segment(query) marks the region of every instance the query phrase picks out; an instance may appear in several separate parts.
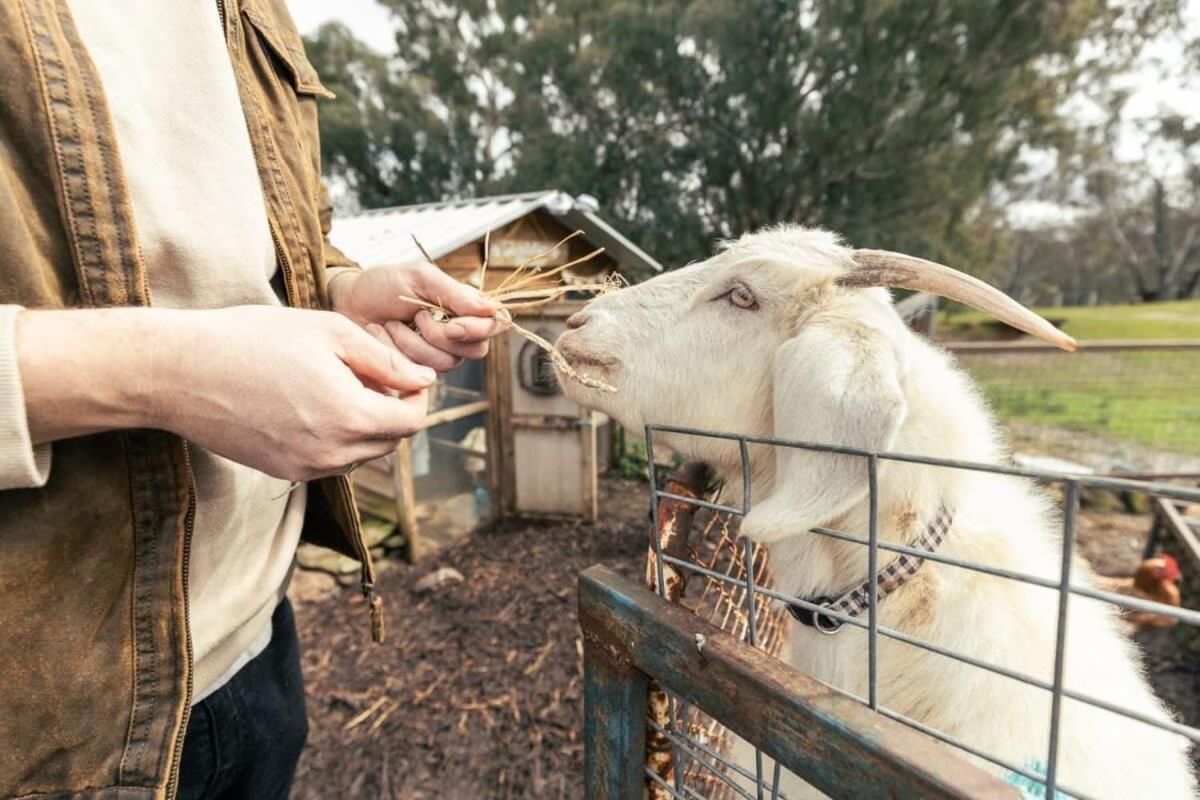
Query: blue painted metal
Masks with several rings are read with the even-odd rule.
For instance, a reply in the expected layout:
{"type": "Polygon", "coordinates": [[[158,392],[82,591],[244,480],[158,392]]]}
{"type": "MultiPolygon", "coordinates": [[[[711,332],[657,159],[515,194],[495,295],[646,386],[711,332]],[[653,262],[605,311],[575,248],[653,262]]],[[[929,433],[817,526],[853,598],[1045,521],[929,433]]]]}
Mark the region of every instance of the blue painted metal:
{"type": "Polygon", "coordinates": [[[585,796],[597,800],[622,800],[642,797],[643,774],[646,752],[646,709],[648,685],[648,677],[628,662],[594,645],[585,645],[584,694],[585,796]]]}

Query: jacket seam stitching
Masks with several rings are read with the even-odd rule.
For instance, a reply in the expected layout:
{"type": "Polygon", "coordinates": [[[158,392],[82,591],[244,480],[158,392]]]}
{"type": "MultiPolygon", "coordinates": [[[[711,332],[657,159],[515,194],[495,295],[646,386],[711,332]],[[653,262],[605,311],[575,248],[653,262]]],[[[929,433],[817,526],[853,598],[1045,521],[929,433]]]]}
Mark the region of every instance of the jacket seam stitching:
{"type": "MultiPolygon", "coordinates": [[[[247,124],[251,125],[250,116],[254,118],[253,124],[262,142],[262,158],[268,168],[271,184],[278,196],[278,202],[282,205],[285,219],[279,219],[281,227],[286,230],[285,237],[291,239],[291,244],[298,247],[298,251],[308,253],[310,263],[312,257],[304,240],[303,233],[300,229],[294,200],[279,167],[276,146],[262,105],[252,90],[245,93],[252,108],[247,108],[247,124]]],[[[299,277],[299,270],[295,270],[298,293],[298,297],[307,307],[312,305],[312,287],[299,277]]],[[[246,73],[245,65],[234,60],[236,74],[240,85],[253,87],[253,83],[246,73]]],[[[311,278],[311,263],[306,265],[304,272],[311,278]]],[[[255,36],[265,39],[263,34],[252,27],[255,36]]],[[[270,197],[267,202],[270,215],[270,197]]],[[[266,47],[270,47],[270,42],[265,42],[266,47]]],[[[244,109],[248,103],[243,102],[244,109]]]]}
{"type": "Polygon", "coordinates": [[[58,13],[64,38],[84,63],[79,70],[83,87],[82,94],[92,121],[92,127],[96,131],[97,147],[101,155],[105,186],[110,187],[107,193],[108,205],[117,239],[117,261],[122,265],[121,274],[125,288],[126,303],[136,297],[147,305],[148,294],[142,291],[144,284],[137,279],[140,256],[136,235],[129,236],[136,224],[131,209],[122,209],[119,198],[128,191],[123,172],[116,160],[118,155],[115,131],[111,128],[106,96],[84,43],[80,39],[69,9],[63,4],[58,13]],[[109,139],[107,148],[100,141],[101,137],[109,139]],[[122,217],[127,217],[128,225],[122,224],[122,217]],[[134,292],[135,284],[139,291],[134,292]]]}
{"type": "MultiPolygon", "coordinates": [[[[138,484],[140,474],[135,462],[136,455],[134,435],[126,435],[126,450],[130,481],[131,520],[133,527],[134,545],[132,553],[133,562],[131,570],[130,620],[133,656],[132,671],[133,695],[125,748],[119,767],[119,779],[123,780],[127,770],[139,771],[144,748],[146,723],[140,719],[139,708],[142,687],[140,662],[142,658],[141,649],[144,644],[140,635],[138,615],[139,597],[139,515],[138,496],[141,490],[138,484]]],[[[152,700],[148,711],[154,707],[152,700]]]]}
{"type": "MultiPolygon", "coordinates": [[[[24,0],[21,7],[34,55],[35,68],[39,77],[39,90],[45,109],[57,166],[60,174],[56,186],[62,209],[70,229],[68,233],[79,282],[79,289],[86,305],[96,306],[96,299],[92,284],[94,268],[87,255],[88,251],[99,254],[98,241],[93,249],[81,247],[80,214],[92,217],[94,232],[95,228],[93,202],[82,163],[68,163],[76,160],[68,156],[63,141],[71,141],[77,148],[81,143],[81,136],[69,102],[69,90],[65,76],[66,66],[61,58],[51,57],[46,51],[47,47],[54,48],[54,41],[48,30],[44,12],[39,9],[32,13],[24,0]],[[72,178],[79,180],[84,209],[77,210],[68,185],[72,178]],[[53,86],[57,86],[62,97],[61,104],[57,103],[53,86]],[[75,130],[63,132],[63,122],[75,130]],[[51,75],[48,66],[53,66],[55,74],[51,75]]],[[[86,238],[96,239],[94,233],[86,238]]]]}

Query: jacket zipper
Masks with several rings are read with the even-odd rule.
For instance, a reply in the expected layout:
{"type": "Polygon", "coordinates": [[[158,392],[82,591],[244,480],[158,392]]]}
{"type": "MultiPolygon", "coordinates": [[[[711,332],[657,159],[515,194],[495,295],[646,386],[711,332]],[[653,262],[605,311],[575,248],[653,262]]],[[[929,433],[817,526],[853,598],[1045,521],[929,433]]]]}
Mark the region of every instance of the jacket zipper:
{"type": "Polygon", "coordinates": [[[279,264],[283,273],[287,304],[293,308],[298,307],[298,299],[297,294],[293,287],[295,283],[293,279],[293,271],[286,253],[282,245],[274,224],[268,219],[269,231],[279,264]]]}
{"type": "MultiPolygon", "coordinates": [[[[191,712],[191,700],[194,692],[193,663],[194,655],[190,631],[190,603],[188,592],[190,569],[191,542],[193,534],[196,508],[195,482],[188,442],[182,439],[184,462],[189,487],[187,512],[185,516],[183,548],[181,568],[184,626],[184,637],[187,666],[183,706],[179,726],[176,732],[166,793],[167,800],[175,800],[182,761],[182,752],[191,712]]],[[[223,38],[225,38],[225,11],[224,0],[216,0],[223,38]]]]}
{"type": "Polygon", "coordinates": [[[190,717],[193,692],[193,651],[190,633],[190,603],[188,595],[188,585],[190,570],[191,543],[193,532],[196,507],[195,484],[188,443],[185,439],[182,444],[184,461],[189,488],[188,507],[185,518],[182,563],[184,638],[187,659],[187,668],[183,709],[179,726],[176,735],[169,781],[167,787],[166,798],[175,798],[181,765],[184,740],[190,717]]]}
{"type": "MultiPolygon", "coordinates": [[[[384,624],[381,599],[377,595],[375,590],[374,571],[371,556],[363,538],[361,528],[357,525],[351,538],[361,564],[361,592],[369,607],[371,635],[374,642],[381,643],[384,637],[384,624]]],[[[298,303],[294,287],[293,271],[287,254],[282,245],[274,224],[269,223],[271,237],[282,272],[289,306],[296,307],[298,303]]],[[[351,479],[344,475],[337,478],[339,491],[347,508],[353,508],[353,499],[349,484],[351,479]]]]}

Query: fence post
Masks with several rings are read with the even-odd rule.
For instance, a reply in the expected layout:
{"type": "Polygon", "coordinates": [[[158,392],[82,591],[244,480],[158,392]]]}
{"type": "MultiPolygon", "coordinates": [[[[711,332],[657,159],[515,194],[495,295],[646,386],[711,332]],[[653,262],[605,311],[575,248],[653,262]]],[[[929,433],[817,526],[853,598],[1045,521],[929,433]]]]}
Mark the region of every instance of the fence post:
{"type": "Polygon", "coordinates": [[[642,797],[646,754],[646,714],[649,678],[626,659],[611,657],[603,646],[588,641],[585,634],[584,661],[584,700],[585,796],[591,800],[623,800],[642,797]]]}

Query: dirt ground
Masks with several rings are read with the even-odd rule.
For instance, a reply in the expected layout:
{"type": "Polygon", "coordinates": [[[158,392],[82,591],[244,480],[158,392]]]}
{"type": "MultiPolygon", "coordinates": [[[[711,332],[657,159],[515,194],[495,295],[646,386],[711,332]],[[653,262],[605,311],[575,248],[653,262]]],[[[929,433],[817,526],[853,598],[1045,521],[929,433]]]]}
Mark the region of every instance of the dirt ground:
{"type": "MultiPolygon", "coordinates": [[[[602,484],[603,519],[595,523],[509,523],[475,533],[464,544],[415,568],[389,558],[380,568],[380,589],[387,602],[388,638],[382,647],[369,644],[367,613],[355,590],[319,573],[298,573],[292,590],[304,651],[311,735],[292,796],[299,799],[366,798],[371,800],[581,798],[583,751],[579,736],[582,714],[581,661],[575,611],[575,579],[581,570],[601,562],[633,577],[643,572],[649,504],[644,483],[607,478],[602,484]],[[418,580],[443,565],[457,569],[466,579],[422,595],[413,588],[418,580]]],[[[1192,725],[1200,724],[1200,632],[1183,625],[1137,635],[1154,688],[1192,725]]],[[[1078,538],[1081,550],[1103,575],[1129,574],[1138,562],[1150,516],[1083,511],[1078,538]]],[[[1200,607],[1200,576],[1191,574],[1185,586],[1185,605],[1200,607]]]]}
{"type": "Polygon", "coordinates": [[[293,796],[300,799],[353,798],[376,799],[577,798],[582,796],[583,749],[579,737],[582,716],[581,659],[575,609],[577,573],[599,562],[632,576],[642,573],[649,506],[645,483],[606,479],[600,500],[606,516],[597,523],[508,523],[473,535],[465,544],[416,568],[390,559],[382,567],[378,586],[387,603],[388,637],[382,647],[367,642],[367,613],[353,588],[341,589],[312,572],[299,575],[297,620],[305,650],[304,667],[308,685],[310,735],[293,796]],[[441,565],[459,569],[465,580],[421,596],[412,589],[417,580],[441,565]]]}

